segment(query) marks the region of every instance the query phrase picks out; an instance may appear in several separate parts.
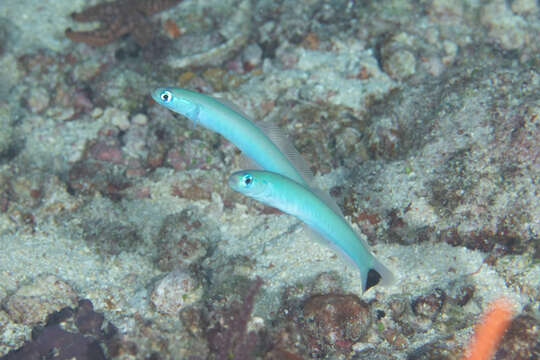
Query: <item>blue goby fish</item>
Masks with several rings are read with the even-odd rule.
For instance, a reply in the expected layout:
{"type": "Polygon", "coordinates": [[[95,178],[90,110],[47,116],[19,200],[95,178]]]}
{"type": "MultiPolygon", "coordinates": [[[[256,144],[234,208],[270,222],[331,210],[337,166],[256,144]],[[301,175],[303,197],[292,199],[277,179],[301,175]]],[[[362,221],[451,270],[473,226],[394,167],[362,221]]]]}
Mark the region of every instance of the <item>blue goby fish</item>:
{"type": "Polygon", "coordinates": [[[254,199],[298,218],[326,240],[331,247],[336,248],[350,260],[359,269],[361,276],[362,290],[365,291],[378,284],[387,285],[393,282],[393,276],[390,270],[377,260],[370,250],[368,244],[360,238],[347,222],[341,214],[337,212],[328,205],[309,188],[288,178],[276,173],[258,170],[243,170],[233,173],[228,180],[229,186],[236,191],[254,199]]]}
{"type": "Polygon", "coordinates": [[[237,146],[242,152],[260,168],[281,174],[308,186],[312,183],[311,172],[307,164],[293,146],[280,131],[278,127],[272,125],[256,123],[252,121],[232,104],[227,104],[225,99],[217,99],[204,94],[181,88],[167,87],[162,87],[154,90],[151,95],[156,102],[190,119],[195,125],[199,124],[220,134],[237,146]]]}

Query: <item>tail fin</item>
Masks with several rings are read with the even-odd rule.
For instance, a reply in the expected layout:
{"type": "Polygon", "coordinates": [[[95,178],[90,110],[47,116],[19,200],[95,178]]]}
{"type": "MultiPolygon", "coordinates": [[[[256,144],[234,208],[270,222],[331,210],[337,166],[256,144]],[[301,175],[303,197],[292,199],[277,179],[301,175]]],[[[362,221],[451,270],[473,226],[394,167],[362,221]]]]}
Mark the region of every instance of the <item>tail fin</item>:
{"type": "Polygon", "coordinates": [[[395,280],[394,276],[390,270],[384,265],[375,258],[373,263],[366,273],[362,283],[363,287],[363,292],[376,285],[380,285],[385,286],[391,285],[395,280]]]}

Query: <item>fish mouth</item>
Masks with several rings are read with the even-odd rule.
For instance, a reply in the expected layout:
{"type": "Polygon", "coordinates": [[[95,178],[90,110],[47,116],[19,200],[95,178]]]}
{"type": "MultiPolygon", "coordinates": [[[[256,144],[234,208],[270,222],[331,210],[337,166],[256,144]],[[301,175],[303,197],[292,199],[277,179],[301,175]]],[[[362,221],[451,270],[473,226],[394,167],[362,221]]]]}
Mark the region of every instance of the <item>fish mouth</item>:
{"type": "Polygon", "coordinates": [[[229,187],[235,191],[240,192],[240,190],[239,183],[240,183],[244,173],[242,172],[236,172],[232,174],[231,174],[228,179],[228,183],[229,187]]]}
{"type": "Polygon", "coordinates": [[[151,96],[155,102],[159,103],[157,104],[161,103],[160,94],[166,89],[161,87],[156,89],[151,92],[151,96]]]}

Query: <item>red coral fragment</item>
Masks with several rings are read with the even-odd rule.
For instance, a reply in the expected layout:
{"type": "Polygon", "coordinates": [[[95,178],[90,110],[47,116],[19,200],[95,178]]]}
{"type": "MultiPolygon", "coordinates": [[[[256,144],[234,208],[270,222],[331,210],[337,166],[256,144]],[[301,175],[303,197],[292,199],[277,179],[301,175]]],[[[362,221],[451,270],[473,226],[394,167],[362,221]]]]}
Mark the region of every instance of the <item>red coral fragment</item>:
{"type": "Polygon", "coordinates": [[[174,6],[183,0],[155,0],[151,1],[143,0],[116,0],[118,1],[108,2],[89,7],[81,12],[70,15],[75,21],[82,22],[100,21],[103,25],[96,30],[75,32],[70,28],[66,29],[65,34],[71,40],[77,42],[83,42],[93,46],[102,46],[112,42],[125,35],[131,34],[139,45],[143,47],[151,41],[155,30],[151,23],[149,18],[154,14],[174,6]]]}

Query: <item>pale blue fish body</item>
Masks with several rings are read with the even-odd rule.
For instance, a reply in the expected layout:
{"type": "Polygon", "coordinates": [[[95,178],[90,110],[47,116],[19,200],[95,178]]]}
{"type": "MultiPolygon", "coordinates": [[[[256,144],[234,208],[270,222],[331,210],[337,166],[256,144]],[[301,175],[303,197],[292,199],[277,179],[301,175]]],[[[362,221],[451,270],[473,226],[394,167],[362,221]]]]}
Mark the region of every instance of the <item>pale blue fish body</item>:
{"type": "Polygon", "coordinates": [[[199,124],[220,134],[237,146],[243,153],[263,169],[281,174],[306,185],[305,179],[288,157],[278,147],[259,127],[240,112],[214,98],[204,94],[185,89],[169,87],[163,87],[153,91],[152,96],[155,101],[175,112],[183,115],[193,121],[195,125],[199,124]]]}
{"type": "Polygon", "coordinates": [[[378,284],[386,285],[392,282],[394,275],[381,263],[374,256],[366,243],[362,241],[341,214],[337,213],[309,188],[279,174],[265,171],[253,170],[243,170],[234,173],[230,176],[228,182],[230,187],[234,190],[254,199],[292,215],[298,218],[323,237],[331,246],[335,247],[354,263],[361,273],[362,289],[364,291],[378,284]]]}

